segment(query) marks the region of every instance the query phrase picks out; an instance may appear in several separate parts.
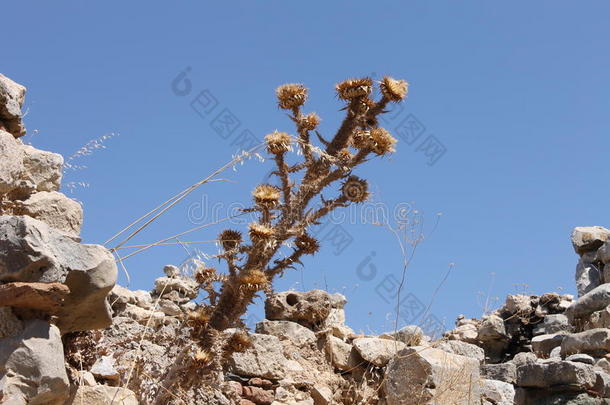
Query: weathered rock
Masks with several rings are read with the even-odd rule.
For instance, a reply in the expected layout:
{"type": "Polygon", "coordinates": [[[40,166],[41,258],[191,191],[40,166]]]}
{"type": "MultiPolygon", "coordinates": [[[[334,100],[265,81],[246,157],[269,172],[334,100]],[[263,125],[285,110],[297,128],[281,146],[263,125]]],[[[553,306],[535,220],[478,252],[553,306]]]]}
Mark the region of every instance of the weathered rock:
{"type": "Polygon", "coordinates": [[[104,385],[97,385],[95,386],[78,386],[76,390],[72,395],[66,405],[79,405],[83,404],[90,405],[138,405],[138,401],[134,393],[128,389],[119,387],[115,387],[104,385]]]}
{"type": "Polygon", "coordinates": [[[320,290],[313,290],[306,292],[302,292],[290,291],[278,293],[268,298],[265,302],[265,315],[268,320],[283,320],[292,321],[305,324],[308,326],[321,325],[329,315],[333,304],[333,300],[330,293],[320,290]]]}
{"type": "Polygon", "coordinates": [[[603,279],[602,269],[597,266],[593,261],[595,257],[595,252],[585,252],[579,260],[576,267],[575,278],[578,295],[579,297],[587,293],[602,284],[602,277],[603,279]]]}
{"type": "Polygon", "coordinates": [[[478,330],[478,339],[484,342],[494,340],[503,340],[507,339],[506,331],[503,319],[498,316],[494,315],[488,315],[482,322],[478,330]]]}
{"type": "Polygon", "coordinates": [[[119,372],[114,368],[115,360],[112,356],[101,356],[93,365],[89,371],[93,374],[96,378],[104,380],[108,380],[115,383],[119,381],[120,377],[119,372]]]}
{"type": "Polygon", "coordinates": [[[44,222],[51,227],[64,232],[70,236],[79,237],[83,220],[83,211],[80,204],[61,193],[53,191],[49,192],[43,191],[32,194],[29,198],[24,201],[20,201],[17,205],[16,214],[21,215],[27,215],[44,222]]]}
{"type": "Polygon", "coordinates": [[[485,353],[483,349],[473,344],[461,341],[455,340],[449,340],[447,341],[442,341],[438,344],[435,347],[449,353],[460,355],[478,360],[479,362],[483,362],[485,358],[485,353]]]}
{"type": "Polygon", "coordinates": [[[565,314],[572,324],[575,319],[585,318],[594,312],[603,309],[610,304],[610,283],[606,284],[603,284],[595,288],[582,296],[568,307],[565,314]]]}
{"type": "Polygon", "coordinates": [[[244,386],[242,395],[247,399],[251,401],[257,405],[270,405],[274,400],[274,395],[273,391],[263,389],[259,387],[244,386]]]}
{"type": "Polygon", "coordinates": [[[602,310],[593,312],[585,321],[586,325],[586,329],[599,328],[610,328],[610,306],[608,306],[602,310]]]}
{"type": "Polygon", "coordinates": [[[407,325],[395,332],[387,332],[379,336],[380,338],[387,339],[393,339],[403,343],[408,346],[415,346],[420,345],[423,340],[424,334],[423,330],[419,326],[415,325],[407,325]]]}
{"type": "Polygon", "coordinates": [[[571,327],[566,316],[562,314],[549,314],[544,317],[542,322],[536,325],[533,330],[533,335],[535,336],[545,334],[550,334],[559,332],[564,331],[569,331],[571,327]]]}
{"type": "Polygon", "coordinates": [[[164,299],[160,299],[158,302],[158,309],[166,315],[169,316],[177,316],[182,315],[182,311],[179,306],[175,303],[173,301],[164,299]]]}
{"type": "Polygon", "coordinates": [[[0,339],[17,335],[23,330],[23,323],[13,312],[12,308],[8,307],[0,307],[0,339]]]}
{"type": "Polygon", "coordinates": [[[368,338],[360,338],[354,339],[352,343],[354,348],[356,349],[363,359],[378,367],[384,367],[388,362],[392,358],[400,351],[407,346],[403,343],[398,341],[378,338],[368,338]]]}
{"type": "Polygon", "coordinates": [[[566,335],[561,344],[561,352],[563,356],[577,353],[602,354],[602,355],[610,351],[610,329],[600,328],[595,329],[591,329],[583,332],[566,335]]]}
{"type": "Polygon", "coordinates": [[[523,365],[517,368],[517,385],[521,387],[540,388],[544,388],[561,386],[565,389],[570,389],[580,391],[592,388],[595,384],[597,378],[592,366],[580,363],[558,360],[549,360],[547,361],[523,365]]]}
{"type": "Polygon", "coordinates": [[[531,300],[530,296],[520,295],[507,295],[504,306],[498,311],[508,316],[517,314],[520,315],[527,315],[532,312],[534,309],[531,304],[531,300]]]}
{"type": "Polygon", "coordinates": [[[467,319],[461,314],[456,321],[456,328],[451,331],[447,332],[445,335],[448,339],[453,340],[459,340],[464,341],[470,343],[476,343],[478,335],[478,327],[480,322],[475,319],[467,319]]]}
{"type": "Polygon", "coordinates": [[[240,353],[233,353],[230,359],[230,367],[235,374],[248,377],[258,377],[274,379],[279,379],[284,375],[287,360],[282,353],[282,347],[278,337],[254,333],[250,335],[252,346],[244,352],[240,353]]]}
{"type": "Polygon", "coordinates": [[[531,341],[532,349],[536,354],[542,357],[549,357],[552,350],[556,347],[561,346],[562,342],[566,335],[565,331],[560,333],[550,334],[546,334],[533,337],[531,341]]]}
{"type": "Polygon", "coordinates": [[[333,395],[332,390],[328,386],[320,384],[316,384],[310,392],[313,400],[314,400],[314,405],[332,405],[333,395]]]}
{"type": "Polygon", "coordinates": [[[13,135],[0,129],[0,193],[7,193],[18,187],[23,178],[23,174],[25,169],[23,165],[23,152],[21,149],[21,145],[18,141],[14,139],[13,135]]]}
{"type": "Polygon", "coordinates": [[[596,376],[596,381],[595,385],[593,389],[596,392],[600,394],[605,398],[610,398],[610,375],[603,371],[599,370],[595,370],[596,376]]]}
{"type": "Polygon", "coordinates": [[[16,138],[25,135],[25,128],[21,120],[22,116],[21,108],[23,105],[25,97],[26,88],[1,74],[0,75],[0,129],[5,129],[9,132],[16,138]]]}
{"type": "Polygon", "coordinates": [[[22,145],[24,170],[22,179],[29,184],[31,184],[36,191],[58,191],[60,186],[64,161],[62,155],[37,149],[29,145],[22,145]]]}
{"type": "Polygon", "coordinates": [[[40,221],[28,217],[0,216],[0,281],[57,282],[66,284],[70,291],[60,310],[57,325],[63,333],[73,331],[94,329],[107,327],[111,322],[111,312],[105,298],[116,282],[117,268],[112,256],[103,246],[79,244],[40,221]]]}
{"type": "Polygon", "coordinates": [[[38,283],[10,282],[12,283],[0,284],[0,307],[9,306],[15,308],[27,308],[41,311],[48,314],[56,315],[63,301],[70,291],[66,285],[59,283],[38,283]]]}
{"type": "Polygon", "coordinates": [[[156,310],[151,310],[142,308],[136,305],[130,304],[126,304],[125,308],[120,312],[120,316],[130,318],[142,325],[149,325],[153,327],[158,327],[164,324],[166,316],[163,312],[156,310]]]}
{"type": "Polygon", "coordinates": [[[578,254],[582,254],[588,251],[593,251],[598,249],[608,238],[610,234],[610,230],[607,229],[600,226],[593,226],[591,227],[575,227],[572,233],[571,238],[574,249],[578,254]]]}
{"type": "Polygon", "coordinates": [[[513,385],[505,382],[487,379],[481,379],[481,397],[495,405],[514,405],[515,390],[513,385]]]}
{"type": "Polygon", "coordinates": [[[481,402],[480,389],[479,362],[473,359],[449,353],[433,348],[416,346],[406,348],[390,361],[386,369],[384,385],[387,405],[410,405],[431,403],[438,404],[473,405],[481,402]]]}
{"type": "Polygon", "coordinates": [[[42,320],[25,321],[24,329],[20,335],[0,340],[0,397],[9,400],[13,399],[16,403],[26,398],[29,404],[35,404],[62,405],[69,395],[69,383],[64,364],[63,346],[58,328],[42,320]]]}
{"type": "Polygon", "coordinates": [[[167,299],[172,299],[173,300],[170,294],[174,291],[180,295],[190,299],[196,298],[198,294],[198,285],[195,280],[179,277],[160,277],[155,280],[155,292],[167,299]]]}
{"type": "Polygon", "coordinates": [[[549,358],[561,359],[562,358],[561,353],[561,346],[558,346],[554,348],[550,351],[549,358]]]}
{"type": "Polygon", "coordinates": [[[592,365],[596,362],[595,361],[593,357],[589,355],[581,353],[577,353],[579,354],[575,354],[568,356],[567,356],[565,360],[574,362],[578,362],[586,364],[592,365]]]}
{"type": "Polygon", "coordinates": [[[536,363],[538,359],[536,355],[534,353],[530,352],[521,352],[516,354],[510,362],[514,363],[517,368],[522,365],[527,364],[536,363]]]}
{"type": "Polygon", "coordinates": [[[256,324],[256,332],[258,333],[272,335],[277,337],[281,340],[289,340],[294,344],[298,346],[305,346],[315,344],[317,340],[315,333],[308,329],[294,322],[288,321],[274,321],[264,320],[256,324]]]}
{"type": "Polygon", "coordinates": [[[98,384],[97,383],[94,376],[91,372],[87,371],[78,371],[76,380],[78,383],[78,385],[92,386],[96,386],[98,384]]]}
{"type": "Polygon", "coordinates": [[[492,380],[496,380],[511,384],[514,384],[516,381],[516,372],[517,366],[511,361],[503,363],[482,365],[481,368],[481,376],[487,379],[492,380]]]}
{"type": "Polygon", "coordinates": [[[328,336],[328,338],[325,345],[325,349],[330,359],[331,364],[336,368],[343,371],[349,370],[351,366],[350,361],[350,355],[352,351],[352,345],[345,342],[338,338],[334,336],[328,336]]]}

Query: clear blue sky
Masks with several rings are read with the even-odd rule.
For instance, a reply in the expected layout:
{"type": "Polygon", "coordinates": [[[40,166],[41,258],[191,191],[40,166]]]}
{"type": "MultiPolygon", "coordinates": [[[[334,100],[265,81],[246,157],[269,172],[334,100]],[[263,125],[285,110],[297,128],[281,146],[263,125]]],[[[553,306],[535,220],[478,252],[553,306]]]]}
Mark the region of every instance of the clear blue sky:
{"type": "MultiPolygon", "coordinates": [[[[31,140],[35,146],[69,155],[87,141],[115,131],[121,135],[108,141],[108,148],[80,161],[89,168],[68,174],[66,181],[85,181],[91,185],[72,194],[85,205],[84,242],[100,243],[133,219],[226,162],[238,147],[231,144],[244,128],[260,138],[274,129],[293,131],[289,119],[275,106],[274,89],[284,82],[304,82],[311,90],[307,111],[316,111],[323,117],[322,133],[331,134],[341,118],[333,84],[349,76],[389,74],[412,83],[402,117],[414,114],[426,131],[412,146],[401,139],[393,158],[373,161],[357,173],[371,180],[375,200],[393,207],[404,201],[418,207],[429,230],[439,212],[444,213],[433,235],[420,244],[409,270],[403,296],[411,292],[427,305],[451,262],[456,265],[433,301],[431,312],[451,326],[456,315],[481,316],[479,292],[501,298],[524,288],[533,293],[556,291],[575,292],[573,276],[577,259],[568,240],[572,227],[582,225],[608,225],[607,182],[610,120],[610,7],[607,2],[525,1],[507,3],[483,1],[308,2],[156,2],[117,2],[41,1],[3,4],[5,42],[0,71],[28,87],[26,126],[41,132],[31,140]],[[210,126],[215,115],[226,107],[242,122],[236,132],[224,140],[210,126]],[[189,104],[205,88],[218,100],[218,109],[202,119],[189,104]],[[447,151],[432,167],[416,145],[433,134],[447,151]],[[172,92],[172,80],[188,66],[192,93],[181,97],[172,92]]],[[[278,284],[278,289],[324,287],[346,293],[348,322],[354,329],[379,331],[392,325],[386,318],[393,309],[375,290],[386,277],[400,277],[401,257],[394,237],[385,229],[363,224],[343,224],[354,240],[340,255],[327,245],[314,260],[306,260],[305,272],[293,272],[278,284]],[[368,256],[374,268],[366,267],[373,280],[359,278],[357,268],[368,256]]],[[[137,243],[151,242],[194,226],[188,219],[188,207],[207,197],[209,203],[247,202],[251,189],[270,168],[252,161],[230,176],[234,181],[201,189],[138,239],[137,243]]],[[[165,264],[182,262],[186,253],[180,248],[164,246],[127,260],[132,288],[149,288],[165,264]]],[[[190,241],[215,238],[216,229],[191,236],[190,241]]],[[[217,248],[207,245],[201,248],[213,254],[217,248]]]]}

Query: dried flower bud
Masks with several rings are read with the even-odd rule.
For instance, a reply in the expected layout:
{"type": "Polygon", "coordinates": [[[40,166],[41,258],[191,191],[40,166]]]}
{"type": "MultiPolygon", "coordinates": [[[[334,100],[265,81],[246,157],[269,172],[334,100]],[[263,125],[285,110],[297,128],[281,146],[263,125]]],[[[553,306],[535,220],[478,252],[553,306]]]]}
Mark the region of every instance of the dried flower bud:
{"type": "Polygon", "coordinates": [[[371,93],[372,89],[372,80],[369,78],[364,78],[360,79],[349,79],[336,85],[336,90],[340,99],[349,100],[359,97],[366,96],[371,93]]]}
{"type": "Polygon", "coordinates": [[[193,359],[198,363],[205,365],[209,364],[212,360],[213,356],[207,351],[203,350],[199,350],[194,354],[193,359]]]}
{"type": "Polygon", "coordinates": [[[320,117],[315,113],[311,113],[304,116],[302,116],[299,122],[299,126],[307,130],[313,130],[319,125],[320,121],[320,117]]]}
{"type": "Polygon", "coordinates": [[[269,281],[267,277],[263,271],[259,270],[249,270],[239,275],[239,280],[238,278],[240,284],[249,288],[253,287],[257,289],[261,286],[265,284],[269,281]]]}
{"type": "Polygon", "coordinates": [[[196,281],[200,284],[203,284],[215,280],[217,275],[216,273],[216,269],[212,267],[208,267],[200,266],[195,272],[194,277],[196,281]]]}
{"type": "Polygon", "coordinates": [[[271,208],[275,206],[279,203],[280,195],[280,191],[277,187],[270,185],[265,184],[261,185],[258,185],[252,193],[254,198],[255,203],[259,205],[267,208],[271,208]]]}
{"type": "Polygon", "coordinates": [[[225,347],[224,345],[224,350],[231,353],[242,352],[246,350],[253,345],[250,338],[246,332],[242,330],[239,330],[234,333],[228,338],[225,347]]]}
{"type": "Polygon", "coordinates": [[[227,229],[222,232],[221,233],[218,238],[221,243],[224,250],[229,251],[235,249],[242,241],[242,237],[241,232],[234,230],[227,229]]]}
{"type": "Polygon", "coordinates": [[[268,225],[260,224],[255,222],[249,223],[249,235],[253,242],[263,241],[267,241],[272,239],[275,235],[275,229],[268,225]]]}
{"type": "Polygon", "coordinates": [[[353,176],[349,176],[342,186],[342,195],[350,201],[358,203],[363,202],[367,200],[369,196],[368,189],[368,183],[364,180],[352,175],[353,176]]]}
{"type": "Polygon", "coordinates": [[[358,100],[358,101],[355,106],[354,111],[359,114],[366,114],[371,108],[375,106],[375,102],[367,97],[363,97],[358,100]]]}
{"type": "Polygon", "coordinates": [[[373,128],[370,132],[372,143],[371,147],[374,153],[378,155],[382,155],[390,153],[395,152],[395,145],[397,141],[394,137],[392,137],[388,131],[382,128],[373,128]]]}
{"type": "Polygon", "coordinates": [[[351,140],[351,143],[354,148],[359,149],[363,149],[371,147],[372,141],[370,131],[366,130],[358,130],[353,133],[351,140]]]}
{"type": "Polygon", "coordinates": [[[274,131],[273,133],[269,134],[265,137],[265,140],[268,152],[272,154],[279,154],[284,153],[290,150],[291,138],[289,134],[282,132],[274,131]]]}
{"type": "Polygon", "coordinates": [[[403,80],[397,80],[390,77],[386,75],[380,83],[380,89],[382,93],[388,100],[396,102],[400,101],[405,98],[408,92],[408,83],[403,80]]]}
{"type": "Polygon", "coordinates": [[[316,239],[306,234],[300,234],[295,240],[295,245],[300,249],[306,254],[314,255],[319,249],[321,247],[316,239]]]}
{"type": "Polygon", "coordinates": [[[353,154],[347,149],[346,148],[337,152],[336,156],[341,162],[345,163],[349,162],[353,158],[353,154]]]}
{"type": "Polygon", "coordinates": [[[278,104],[280,108],[285,109],[292,109],[303,105],[307,98],[307,89],[301,84],[286,84],[281,86],[276,89],[276,93],[278,100],[278,104]]]}

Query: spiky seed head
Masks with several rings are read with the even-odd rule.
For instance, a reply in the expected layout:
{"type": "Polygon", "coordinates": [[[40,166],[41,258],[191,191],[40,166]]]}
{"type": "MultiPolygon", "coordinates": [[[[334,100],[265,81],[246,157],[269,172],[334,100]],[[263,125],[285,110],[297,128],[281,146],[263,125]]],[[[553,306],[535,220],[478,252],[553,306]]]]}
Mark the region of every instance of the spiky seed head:
{"type": "Polygon", "coordinates": [[[391,101],[396,102],[400,101],[405,98],[408,92],[408,82],[401,80],[397,80],[392,78],[388,76],[385,76],[380,83],[380,89],[382,93],[385,97],[391,101]]]}
{"type": "Polygon", "coordinates": [[[338,154],[336,156],[341,162],[345,163],[349,162],[353,157],[353,154],[346,148],[345,148],[336,153],[338,154]]]}
{"type": "Polygon", "coordinates": [[[271,208],[275,206],[279,203],[280,195],[280,191],[277,187],[267,184],[263,184],[256,187],[252,193],[254,198],[255,203],[259,205],[267,208],[271,208]]]}
{"type": "Polygon", "coordinates": [[[272,239],[275,235],[275,229],[268,225],[253,222],[249,224],[249,235],[253,242],[263,241],[267,241],[272,239]]]}
{"type": "Polygon", "coordinates": [[[240,284],[248,287],[257,286],[261,286],[267,284],[269,280],[263,271],[254,269],[255,270],[249,270],[240,274],[238,279],[240,284]]]}
{"type": "Polygon", "coordinates": [[[389,132],[383,128],[375,128],[370,131],[371,139],[371,150],[378,155],[383,155],[395,152],[395,148],[394,145],[398,142],[395,138],[391,136],[389,132]]]}
{"type": "Polygon", "coordinates": [[[348,177],[342,186],[342,193],[345,198],[350,201],[357,203],[363,202],[367,200],[369,196],[368,189],[368,185],[367,181],[353,175],[348,177]]]}
{"type": "Polygon", "coordinates": [[[317,240],[305,233],[298,236],[295,240],[295,245],[300,249],[306,254],[313,255],[319,250],[320,246],[317,240]]]}
{"type": "Polygon", "coordinates": [[[212,281],[216,278],[216,269],[212,267],[200,266],[195,272],[194,277],[195,279],[199,284],[203,284],[212,281]]]}
{"type": "Polygon", "coordinates": [[[313,130],[319,125],[320,121],[320,117],[315,113],[310,113],[306,115],[305,115],[300,119],[299,124],[301,127],[307,130],[313,130]]]}
{"type": "Polygon", "coordinates": [[[246,350],[252,346],[252,342],[246,331],[238,330],[229,337],[224,348],[226,351],[234,353],[235,352],[242,352],[246,350]]]}
{"type": "Polygon", "coordinates": [[[290,148],[291,143],[292,139],[288,133],[275,131],[265,136],[266,147],[268,152],[272,154],[279,154],[287,152],[290,148]]]}
{"type": "Polygon", "coordinates": [[[372,79],[368,78],[354,79],[349,79],[337,84],[336,86],[336,90],[338,94],[338,97],[344,100],[349,100],[360,97],[366,96],[371,93],[372,89],[372,79]]]}
{"type": "Polygon", "coordinates": [[[195,326],[202,326],[206,324],[210,321],[211,317],[209,311],[204,307],[200,307],[195,310],[188,312],[187,316],[187,320],[190,325],[195,326]]]}
{"type": "Polygon", "coordinates": [[[359,149],[363,149],[371,147],[371,143],[372,143],[370,131],[366,130],[356,130],[353,134],[351,139],[351,143],[354,148],[359,149]]]}
{"type": "Polygon", "coordinates": [[[211,353],[207,351],[203,350],[199,350],[193,355],[193,359],[198,363],[203,364],[209,364],[212,360],[213,357],[211,353]]]}
{"type": "Polygon", "coordinates": [[[280,108],[285,109],[292,109],[303,105],[307,98],[307,89],[301,84],[285,84],[276,88],[276,95],[278,99],[278,104],[280,108]]]}
{"type": "Polygon", "coordinates": [[[361,97],[363,98],[359,98],[358,102],[356,104],[355,108],[355,112],[361,114],[366,114],[371,108],[375,106],[375,102],[367,97],[361,97]]]}
{"type": "Polygon", "coordinates": [[[219,241],[220,241],[222,246],[225,251],[229,251],[236,248],[237,246],[241,244],[242,240],[242,236],[241,232],[235,230],[227,229],[220,233],[218,237],[219,241]]]}

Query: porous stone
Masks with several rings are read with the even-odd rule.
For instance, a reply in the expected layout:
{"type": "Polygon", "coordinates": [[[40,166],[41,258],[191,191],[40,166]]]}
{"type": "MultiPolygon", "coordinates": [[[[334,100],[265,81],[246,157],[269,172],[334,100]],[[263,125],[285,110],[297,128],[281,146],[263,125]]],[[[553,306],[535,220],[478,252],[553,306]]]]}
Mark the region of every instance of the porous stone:
{"type": "Polygon", "coordinates": [[[507,339],[506,331],[503,319],[496,315],[488,315],[482,322],[478,330],[478,339],[484,342],[494,340],[503,340],[507,339]]]}
{"type": "Polygon", "coordinates": [[[276,321],[264,320],[256,324],[256,332],[258,333],[272,335],[277,337],[281,340],[288,340],[298,346],[305,346],[315,344],[317,340],[315,333],[308,329],[294,322],[288,321],[276,321]]]}
{"type": "Polygon", "coordinates": [[[321,325],[330,314],[333,303],[330,293],[320,290],[313,290],[306,292],[286,291],[274,295],[268,298],[265,302],[265,315],[268,320],[285,320],[292,321],[304,324],[308,326],[321,325]]]}
{"type": "Polygon", "coordinates": [[[279,379],[284,375],[286,367],[286,359],[282,352],[282,347],[278,338],[274,336],[254,333],[250,335],[251,347],[245,351],[240,353],[233,353],[230,359],[230,367],[233,373],[246,377],[257,377],[273,379],[279,379]]]}
{"type": "Polygon", "coordinates": [[[111,324],[111,312],[105,298],[116,282],[117,270],[114,259],[108,250],[98,245],[87,245],[77,243],[62,233],[35,219],[25,216],[0,216],[0,281],[51,282],[65,283],[71,292],[65,299],[58,316],[57,325],[63,333],[74,331],[104,328],[111,324]]]}
{"type": "Polygon", "coordinates": [[[27,403],[22,401],[27,400],[28,404],[41,405],[62,405],[69,395],[69,383],[64,364],[64,353],[60,333],[57,327],[42,320],[32,320],[25,322],[23,331],[18,335],[0,340],[0,398],[16,403],[27,403]]]}
{"type": "Polygon", "coordinates": [[[11,307],[0,307],[0,339],[17,335],[23,330],[23,323],[14,313],[11,307]]]}
{"type": "Polygon", "coordinates": [[[360,338],[354,339],[352,343],[354,348],[356,349],[363,359],[378,367],[384,367],[392,357],[407,346],[403,343],[398,341],[378,338],[364,338],[360,338]]]}
{"type": "Polygon", "coordinates": [[[386,367],[385,378],[383,385],[386,396],[387,405],[412,405],[429,403],[442,404],[467,405],[478,405],[481,401],[481,393],[479,370],[479,364],[477,360],[462,356],[448,353],[438,349],[427,347],[416,346],[406,348],[391,360],[386,367]]]}

